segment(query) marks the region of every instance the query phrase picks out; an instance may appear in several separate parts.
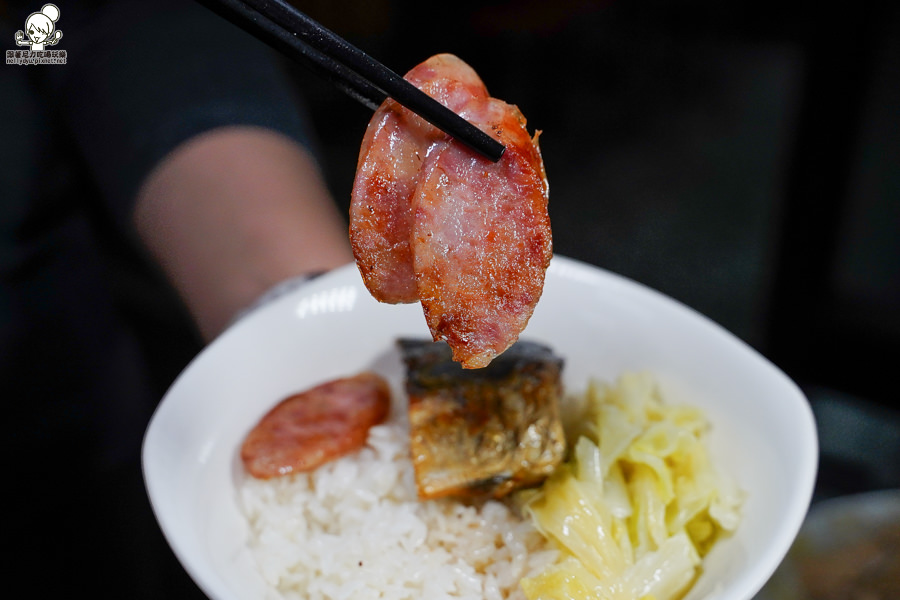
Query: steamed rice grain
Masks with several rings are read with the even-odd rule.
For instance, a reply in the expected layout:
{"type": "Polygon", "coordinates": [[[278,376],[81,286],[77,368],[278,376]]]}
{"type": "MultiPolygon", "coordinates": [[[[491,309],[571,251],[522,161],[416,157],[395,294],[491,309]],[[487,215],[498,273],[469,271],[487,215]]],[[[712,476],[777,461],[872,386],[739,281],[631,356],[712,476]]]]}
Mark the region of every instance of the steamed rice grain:
{"type": "Polygon", "coordinates": [[[367,446],[357,453],[332,462],[311,473],[267,480],[246,477],[240,488],[241,503],[251,528],[250,547],[264,579],[287,599],[332,600],[373,598],[431,600],[467,598],[474,600],[524,599],[519,583],[523,577],[535,575],[559,555],[529,521],[522,519],[501,502],[491,501],[475,507],[450,500],[418,501],[408,446],[408,427],[399,419],[371,428],[367,446]]]}

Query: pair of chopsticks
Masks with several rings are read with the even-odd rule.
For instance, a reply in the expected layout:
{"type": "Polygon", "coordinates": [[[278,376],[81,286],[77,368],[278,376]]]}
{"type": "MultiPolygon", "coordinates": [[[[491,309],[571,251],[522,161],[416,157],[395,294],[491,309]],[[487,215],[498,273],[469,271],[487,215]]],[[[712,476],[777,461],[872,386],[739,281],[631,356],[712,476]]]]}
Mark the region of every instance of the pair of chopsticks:
{"type": "Polygon", "coordinates": [[[290,58],[301,61],[349,95],[374,111],[388,96],[451,136],[493,161],[499,160],[505,150],[503,145],[405,80],[399,75],[295,8],[285,0],[199,0],[206,6],[290,58]]]}

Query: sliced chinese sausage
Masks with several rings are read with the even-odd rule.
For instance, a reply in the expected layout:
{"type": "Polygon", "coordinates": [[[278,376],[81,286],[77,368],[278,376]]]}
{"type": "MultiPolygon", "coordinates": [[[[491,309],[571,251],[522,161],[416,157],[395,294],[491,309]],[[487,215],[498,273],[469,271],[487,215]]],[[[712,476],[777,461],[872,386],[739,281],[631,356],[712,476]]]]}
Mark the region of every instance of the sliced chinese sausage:
{"type": "Polygon", "coordinates": [[[453,358],[467,368],[482,368],[516,341],[526,325],[542,293],[545,273],[553,253],[548,209],[548,186],[537,140],[527,133],[524,118],[516,107],[492,98],[469,118],[507,146],[501,161],[494,163],[456,142],[444,142],[432,149],[422,171],[413,200],[415,211],[412,243],[418,295],[434,340],[446,340],[453,350],[453,358]]]}
{"type": "Polygon", "coordinates": [[[355,376],[329,381],[283,400],[265,415],[246,437],[241,449],[241,457],[247,471],[254,477],[265,479],[313,470],[323,464],[359,449],[365,444],[370,427],[385,421],[390,409],[390,391],[385,379],[374,373],[366,372],[355,376]]]}
{"type": "MultiPolygon", "coordinates": [[[[350,214],[350,239],[357,264],[367,289],[378,301],[390,303],[410,303],[418,300],[410,241],[414,213],[411,202],[427,152],[434,142],[446,138],[445,134],[393,100],[388,98],[379,108],[370,121],[362,143],[351,197],[350,214]]],[[[464,114],[470,104],[487,100],[487,90],[474,70],[456,57],[448,54],[441,54],[433,57],[412,69],[404,78],[455,112],[464,114]]]]}
{"type": "Polygon", "coordinates": [[[552,253],[547,182],[536,136],[532,139],[525,127],[525,120],[516,107],[490,97],[476,73],[458,58],[443,53],[424,62],[406,74],[409,81],[501,141],[508,148],[499,163],[490,162],[388,99],[373,116],[363,141],[351,200],[350,235],[356,261],[368,290],[379,301],[392,303],[421,301],[432,338],[449,342],[455,359],[467,368],[483,367],[517,340],[542,293],[544,275],[552,253]]]}

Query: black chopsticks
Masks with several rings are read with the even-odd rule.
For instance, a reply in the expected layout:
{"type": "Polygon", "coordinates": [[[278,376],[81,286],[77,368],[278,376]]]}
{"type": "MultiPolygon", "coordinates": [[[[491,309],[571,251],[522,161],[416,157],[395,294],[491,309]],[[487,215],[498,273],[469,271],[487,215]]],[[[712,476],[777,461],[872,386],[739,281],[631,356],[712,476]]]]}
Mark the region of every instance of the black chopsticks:
{"type": "Polygon", "coordinates": [[[499,160],[505,149],[503,145],[405,80],[399,75],[295,8],[285,0],[199,0],[206,6],[290,58],[304,62],[320,75],[374,111],[388,96],[422,117],[446,133],[493,161],[499,160]]]}

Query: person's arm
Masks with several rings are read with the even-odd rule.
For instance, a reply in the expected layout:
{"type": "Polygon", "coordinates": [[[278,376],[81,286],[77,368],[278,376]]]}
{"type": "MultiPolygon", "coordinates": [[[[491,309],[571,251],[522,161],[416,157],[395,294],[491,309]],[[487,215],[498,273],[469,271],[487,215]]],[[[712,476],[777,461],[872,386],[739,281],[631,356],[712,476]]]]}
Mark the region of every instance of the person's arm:
{"type": "Polygon", "coordinates": [[[224,127],[204,133],[175,148],[148,176],[139,191],[133,215],[139,235],[181,296],[205,339],[211,340],[244,308],[272,286],[293,277],[334,268],[352,261],[347,228],[326,188],[314,160],[303,147],[278,133],[255,127],[224,127]]]}
{"type": "Polygon", "coordinates": [[[83,200],[99,213],[118,241],[148,248],[154,263],[159,263],[194,318],[198,329],[208,341],[270,286],[310,271],[327,269],[352,260],[347,227],[327,191],[315,163],[316,135],[292,81],[275,52],[193,0],[103,0],[79,3],[62,10],[65,21],[78,36],[67,37],[69,56],[90,56],[90,60],[71,60],[66,69],[45,69],[39,74],[46,97],[52,101],[98,193],[83,200]]]}

